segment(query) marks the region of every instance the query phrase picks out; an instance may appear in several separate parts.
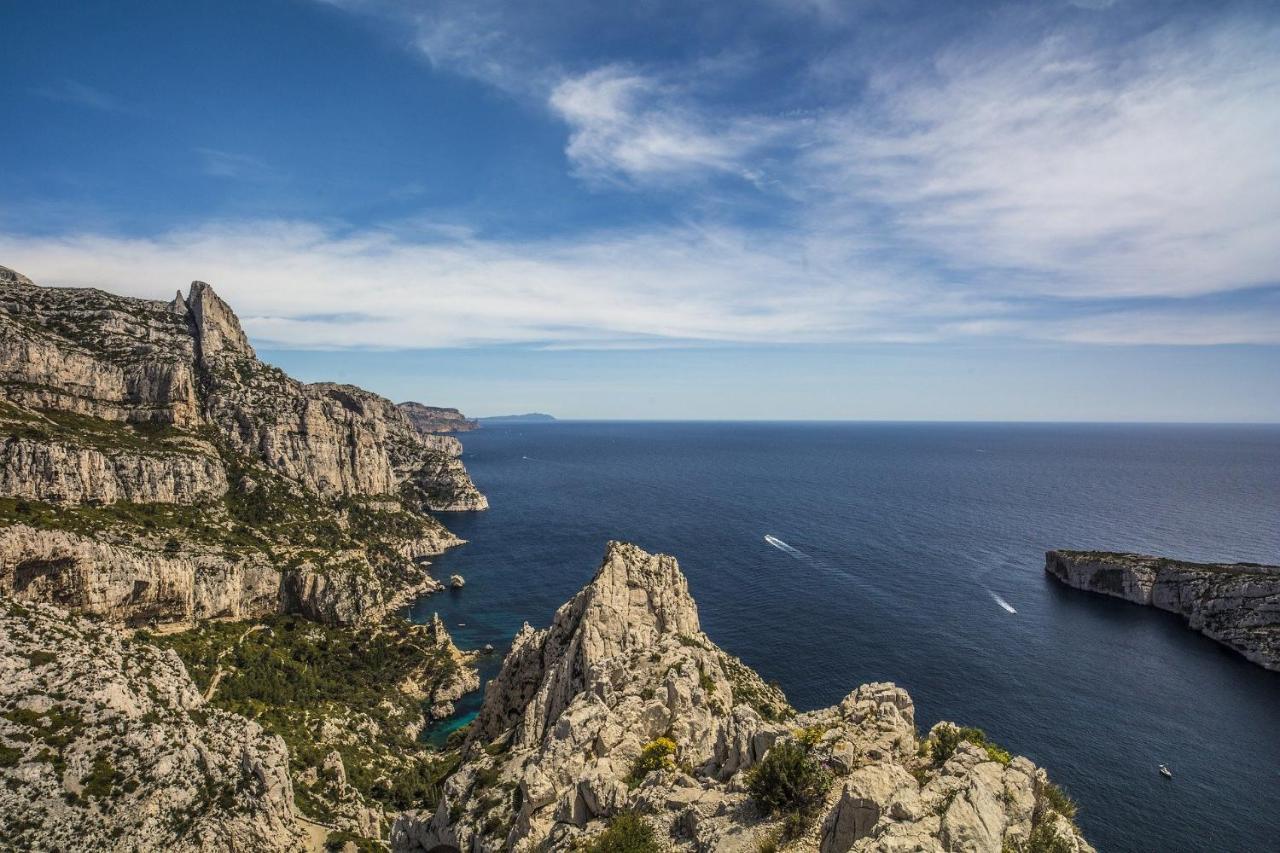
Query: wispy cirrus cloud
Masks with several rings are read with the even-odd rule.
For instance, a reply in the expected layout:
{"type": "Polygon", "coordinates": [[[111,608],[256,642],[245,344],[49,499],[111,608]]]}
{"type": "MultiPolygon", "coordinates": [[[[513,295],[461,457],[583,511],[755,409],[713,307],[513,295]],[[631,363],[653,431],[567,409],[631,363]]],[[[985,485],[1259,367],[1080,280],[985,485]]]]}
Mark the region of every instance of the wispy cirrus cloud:
{"type": "Polygon", "coordinates": [[[110,113],[130,113],[135,111],[133,107],[115,95],[75,80],[66,79],[34,89],[34,94],[50,100],[110,113]]]}

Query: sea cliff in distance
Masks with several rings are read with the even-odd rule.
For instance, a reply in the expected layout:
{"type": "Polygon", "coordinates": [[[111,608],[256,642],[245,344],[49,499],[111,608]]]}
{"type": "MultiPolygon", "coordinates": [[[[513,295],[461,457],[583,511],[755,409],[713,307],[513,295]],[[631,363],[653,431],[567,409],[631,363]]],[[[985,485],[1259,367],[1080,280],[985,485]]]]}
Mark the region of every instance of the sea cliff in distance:
{"type": "Polygon", "coordinates": [[[553,422],[557,420],[554,416],[544,413],[535,413],[481,417],[478,420],[482,423],[538,423],[553,422]]]}
{"type": "Polygon", "coordinates": [[[1280,671],[1280,566],[1246,563],[1224,564],[1203,564],[1139,554],[1058,550],[1046,552],[1046,572],[1069,586],[1180,614],[1186,619],[1190,627],[1223,644],[1269,670],[1280,671]]]}

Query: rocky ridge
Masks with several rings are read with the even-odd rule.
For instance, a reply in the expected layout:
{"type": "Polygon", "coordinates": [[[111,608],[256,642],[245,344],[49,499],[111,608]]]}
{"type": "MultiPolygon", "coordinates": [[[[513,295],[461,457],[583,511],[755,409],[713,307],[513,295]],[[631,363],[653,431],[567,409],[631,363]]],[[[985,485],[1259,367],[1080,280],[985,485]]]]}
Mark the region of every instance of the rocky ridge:
{"type": "Polygon", "coordinates": [[[285,743],[246,719],[208,706],[174,653],[127,640],[121,634],[55,608],[0,599],[0,796],[0,837],[15,849],[76,850],[292,851],[302,849],[305,837],[294,807],[285,743]]]}
{"type": "Polygon", "coordinates": [[[1273,671],[1280,671],[1280,566],[1243,563],[1229,564],[1199,564],[1139,554],[1086,551],[1057,550],[1046,552],[1046,572],[1069,586],[1118,598],[1183,615],[1192,628],[1233,649],[1251,661],[1273,671]]]}
{"type": "Polygon", "coordinates": [[[457,408],[434,407],[411,401],[398,403],[398,406],[418,431],[427,434],[471,431],[480,428],[477,420],[466,418],[457,408]]]}
{"type": "Polygon", "coordinates": [[[0,267],[0,556],[0,587],[28,600],[57,600],[65,606],[132,621],[246,616],[292,609],[334,622],[374,618],[410,593],[437,588],[424,570],[424,559],[461,542],[425,511],[482,510],[488,504],[467,475],[456,438],[421,434],[394,403],[356,387],[329,383],[302,384],[258,360],[232,309],[201,281],[169,303],[116,296],[96,289],[45,288],[0,267]]]}
{"type": "Polygon", "coordinates": [[[460,767],[447,780],[434,810],[405,813],[392,828],[392,848],[403,851],[571,850],[596,838],[621,815],[641,815],[646,828],[674,850],[753,851],[781,843],[790,851],[1018,851],[1053,842],[1062,851],[1092,851],[1073,825],[1042,770],[944,722],[920,739],[909,694],[891,684],[863,684],[835,707],[797,714],[781,693],[701,633],[697,609],[675,559],[612,542],[592,582],[557,611],[549,629],[521,628],[467,735],[460,767]],[[802,815],[788,817],[762,803],[758,769],[796,749],[822,781],[802,815]]]}

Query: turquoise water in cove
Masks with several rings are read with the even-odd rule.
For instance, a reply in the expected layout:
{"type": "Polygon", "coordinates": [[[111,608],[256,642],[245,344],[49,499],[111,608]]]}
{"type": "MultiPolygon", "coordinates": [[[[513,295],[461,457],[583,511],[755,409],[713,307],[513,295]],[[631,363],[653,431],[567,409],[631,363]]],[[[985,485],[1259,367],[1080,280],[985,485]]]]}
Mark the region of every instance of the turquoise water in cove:
{"type": "MultiPolygon", "coordinates": [[[[801,710],[831,704],[865,681],[892,680],[911,691],[922,731],[942,718],[979,726],[998,742],[1046,767],[1081,805],[1079,823],[1099,849],[1134,851],[1272,851],[1280,849],[1280,674],[1267,672],[1187,628],[1171,614],[1064,588],[1043,573],[1043,552],[1053,547],[1143,551],[1195,560],[1280,562],[1280,426],[693,423],[566,423],[493,426],[463,436],[466,464],[493,507],[488,512],[441,516],[468,544],[436,560],[434,575],[464,574],[467,587],[420,600],[409,611],[416,620],[439,611],[461,647],[497,646],[482,672],[491,675],[520,624],[547,625],[555,609],[590,579],[610,538],[678,556],[710,637],[782,687],[801,710]],[[1156,774],[1160,762],[1175,770],[1172,782],[1156,774]]],[[[469,720],[480,700],[474,693],[433,737],[469,720]]]]}

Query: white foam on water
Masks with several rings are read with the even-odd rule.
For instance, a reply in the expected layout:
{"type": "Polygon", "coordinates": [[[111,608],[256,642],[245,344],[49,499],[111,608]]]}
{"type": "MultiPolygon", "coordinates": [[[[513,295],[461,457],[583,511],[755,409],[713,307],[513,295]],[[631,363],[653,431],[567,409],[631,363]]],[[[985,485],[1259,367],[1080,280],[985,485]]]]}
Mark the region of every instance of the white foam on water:
{"type": "Polygon", "coordinates": [[[766,534],[763,540],[770,545],[792,556],[799,558],[806,556],[804,553],[772,535],[766,534]]]}
{"type": "Polygon", "coordinates": [[[997,604],[1009,613],[1017,613],[1016,609],[1003,598],[995,592],[988,590],[989,594],[997,604]]]}

